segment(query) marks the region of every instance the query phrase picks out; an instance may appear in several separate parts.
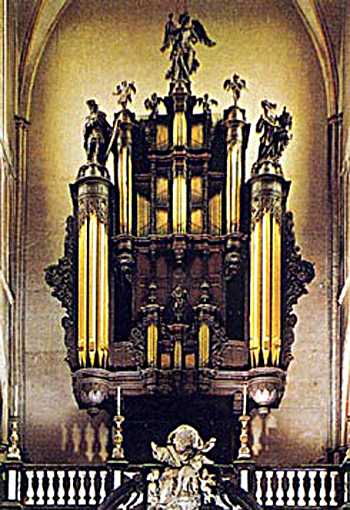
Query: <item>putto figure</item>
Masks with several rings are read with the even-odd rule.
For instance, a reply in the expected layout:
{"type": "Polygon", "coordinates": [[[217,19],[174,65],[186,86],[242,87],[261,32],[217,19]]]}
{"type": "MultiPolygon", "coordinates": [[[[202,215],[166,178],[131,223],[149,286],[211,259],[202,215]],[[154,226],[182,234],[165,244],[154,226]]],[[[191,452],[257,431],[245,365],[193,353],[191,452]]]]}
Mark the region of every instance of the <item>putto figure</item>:
{"type": "Polygon", "coordinates": [[[215,499],[211,488],[215,486],[215,478],[203,466],[214,463],[203,454],[214,448],[216,438],[211,438],[208,442],[204,443],[197,430],[188,425],[182,425],[169,434],[166,447],[161,447],[152,442],[151,447],[154,458],[167,465],[162,475],[159,477],[159,470],[153,470],[151,484],[149,495],[150,508],[154,509],[165,508],[170,510],[184,508],[191,510],[200,507],[201,496],[206,504],[215,499]]]}
{"type": "Polygon", "coordinates": [[[165,26],[165,32],[163,44],[161,51],[163,52],[170,48],[170,54],[171,66],[165,77],[173,82],[183,82],[188,89],[190,85],[190,77],[198,68],[200,64],[196,58],[196,54],[194,47],[197,42],[202,43],[210,47],[214,46],[216,43],[209,38],[202,24],[197,20],[192,20],[188,12],[184,12],[179,17],[177,26],[173,20],[173,13],[169,14],[169,19],[165,26]]]}
{"type": "Polygon", "coordinates": [[[86,151],[88,162],[94,162],[103,166],[106,161],[106,152],[111,137],[112,129],[107,120],[105,113],[99,110],[98,104],[95,99],[89,99],[86,103],[90,112],[88,116],[86,117],[84,127],[84,147],[86,151]]]}
{"type": "Polygon", "coordinates": [[[155,92],[151,94],[151,96],[144,101],[144,105],[146,109],[151,111],[150,116],[150,118],[156,118],[159,112],[159,104],[164,103],[164,99],[158,96],[156,92],[155,92]]]}
{"type": "Polygon", "coordinates": [[[117,84],[113,92],[113,96],[117,96],[117,103],[121,105],[121,106],[124,111],[127,107],[127,104],[132,102],[132,97],[136,92],[136,88],[134,82],[128,82],[124,80],[117,84]]]}
{"type": "Polygon", "coordinates": [[[232,79],[226,79],[223,85],[225,91],[231,91],[233,96],[234,106],[237,106],[241,95],[241,91],[246,89],[246,81],[239,76],[238,74],[234,73],[232,77],[232,79]]]}
{"type": "Polygon", "coordinates": [[[282,153],[287,146],[291,138],[292,116],[286,110],[285,106],[282,113],[280,116],[276,115],[276,104],[264,99],[261,104],[263,109],[263,113],[258,121],[256,128],[257,133],[261,133],[260,142],[258,154],[258,159],[254,166],[253,170],[258,171],[260,165],[265,161],[270,161],[278,166],[282,153]]]}

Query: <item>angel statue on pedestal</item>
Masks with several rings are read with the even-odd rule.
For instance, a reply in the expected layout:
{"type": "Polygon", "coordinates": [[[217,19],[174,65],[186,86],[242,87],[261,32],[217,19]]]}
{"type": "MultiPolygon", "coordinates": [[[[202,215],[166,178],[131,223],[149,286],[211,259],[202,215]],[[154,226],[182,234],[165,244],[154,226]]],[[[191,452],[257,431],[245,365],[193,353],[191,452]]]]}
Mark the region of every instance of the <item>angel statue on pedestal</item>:
{"type": "Polygon", "coordinates": [[[182,82],[189,90],[190,84],[190,77],[198,68],[200,64],[196,57],[196,53],[194,47],[197,42],[202,43],[209,47],[213,47],[216,43],[209,38],[202,24],[197,20],[193,20],[186,11],[179,16],[178,25],[173,20],[173,14],[170,12],[168,20],[165,26],[165,32],[163,44],[161,51],[163,52],[170,48],[170,54],[171,66],[165,77],[173,82],[182,82]]]}

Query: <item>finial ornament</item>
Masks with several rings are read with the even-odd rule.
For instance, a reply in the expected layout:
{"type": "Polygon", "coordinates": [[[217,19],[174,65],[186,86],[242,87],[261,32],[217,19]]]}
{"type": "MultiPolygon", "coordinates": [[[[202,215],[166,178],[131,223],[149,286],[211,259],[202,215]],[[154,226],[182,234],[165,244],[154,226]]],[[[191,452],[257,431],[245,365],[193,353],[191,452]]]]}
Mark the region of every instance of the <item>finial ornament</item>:
{"type": "Polygon", "coordinates": [[[170,48],[170,54],[171,66],[166,75],[166,79],[170,79],[172,83],[184,83],[187,89],[190,90],[191,76],[198,68],[200,64],[196,57],[196,53],[194,47],[197,42],[204,44],[209,47],[213,47],[216,43],[209,38],[202,24],[197,20],[192,19],[188,12],[184,11],[179,17],[177,25],[173,20],[173,13],[170,13],[165,28],[164,40],[161,49],[162,53],[170,48]]]}
{"type": "Polygon", "coordinates": [[[233,98],[234,106],[238,106],[238,102],[240,98],[242,90],[246,90],[246,81],[239,76],[238,74],[234,73],[231,79],[226,79],[223,85],[224,90],[229,91],[227,92],[232,92],[233,98]]]}
{"type": "Polygon", "coordinates": [[[121,106],[124,111],[127,107],[127,104],[132,102],[132,98],[133,94],[136,94],[136,87],[134,83],[135,82],[128,82],[124,80],[117,84],[113,92],[113,95],[117,96],[117,104],[121,105],[121,106]]]}

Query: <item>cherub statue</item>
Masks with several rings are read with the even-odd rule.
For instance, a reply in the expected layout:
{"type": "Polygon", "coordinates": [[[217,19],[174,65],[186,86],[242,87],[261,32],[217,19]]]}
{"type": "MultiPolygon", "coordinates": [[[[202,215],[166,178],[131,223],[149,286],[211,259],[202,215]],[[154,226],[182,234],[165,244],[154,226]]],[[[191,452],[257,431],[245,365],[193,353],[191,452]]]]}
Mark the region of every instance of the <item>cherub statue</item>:
{"type": "Polygon", "coordinates": [[[238,106],[238,101],[240,97],[241,93],[241,91],[246,89],[246,82],[245,80],[240,78],[239,74],[234,73],[232,77],[232,79],[226,79],[223,85],[224,90],[231,91],[233,95],[234,106],[238,106]]]}
{"type": "Polygon", "coordinates": [[[278,165],[283,151],[287,146],[292,136],[290,132],[292,125],[292,117],[285,107],[281,115],[277,117],[276,110],[276,104],[264,99],[261,104],[263,109],[263,113],[258,121],[256,128],[257,133],[261,133],[260,142],[258,154],[258,159],[255,165],[255,169],[264,161],[271,161],[276,165],[278,165]]]}
{"type": "Polygon", "coordinates": [[[117,96],[118,97],[117,102],[117,104],[120,104],[123,110],[125,110],[129,101],[130,104],[132,101],[132,95],[136,93],[136,88],[134,82],[128,82],[124,80],[117,84],[113,93],[113,95],[117,96]]]}
{"type": "Polygon", "coordinates": [[[170,48],[170,54],[171,66],[165,77],[173,82],[182,82],[189,88],[191,74],[197,70],[200,64],[196,58],[196,54],[194,47],[197,42],[202,43],[209,47],[215,46],[215,42],[209,38],[202,24],[197,20],[192,20],[188,12],[184,12],[179,16],[178,25],[173,22],[173,13],[169,14],[169,19],[165,26],[165,32],[163,44],[160,50],[163,52],[170,48]]]}
{"type": "Polygon", "coordinates": [[[159,480],[159,505],[166,505],[165,508],[179,508],[172,505],[177,503],[179,500],[188,501],[189,508],[198,503],[203,487],[205,493],[206,499],[210,499],[210,486],[214,484],[214,479],[208,476],[207,471],[202,481],[202,468],[205,465],[214,463],[203,454],[214,448],[216,438],[211,438],[208,442],[204,443],[197,430],[188,425],[181,425],[168,435],[167,444],[164,448],[151,442],[152,453],[155,458],[169,466],[164,471],[159,480]]]}
{"type": "Polygon", "coordinates": [[[86,117],[84,125],[84,147],[86,151],[88,162],[96,162],[103,166],[106,161],[106,153],[110,138],[111,138],[112,129],[107,120],[105,113],[99,110],[98,104],[95,99],[89,99],[86,103],[89,109],[89,115],[86,117]]]}

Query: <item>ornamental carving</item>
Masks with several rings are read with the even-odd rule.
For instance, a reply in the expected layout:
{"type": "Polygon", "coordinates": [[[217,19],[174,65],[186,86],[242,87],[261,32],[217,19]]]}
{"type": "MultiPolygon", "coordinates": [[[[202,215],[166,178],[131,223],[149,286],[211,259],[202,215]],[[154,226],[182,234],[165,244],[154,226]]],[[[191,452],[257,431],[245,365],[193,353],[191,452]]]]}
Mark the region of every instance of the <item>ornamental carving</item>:
{"type": "Polygon", "coordinates": [[[58,264],[49,266],[45,271],[45,276],[47,284],[52,288],[52,295],[58,299],[65,310],[66,314],[62,319],[62,325],[65,331],[65,342],[67,349],[67,355],[66,359],[71,369],[74,370],[77,368],[77,358],[76,345],[75,300],[74,290],[76,273],[76,267],[75,263],[76,255],[76,219],[71,216],[67,218],[66,229],[66,235],[64,245],[64,256],[58,260],[58,264]]]}
{"type": "Polygon", "coordinates": [[[106,226],[108,226],[109,213],[108,204],[108,199],[100,196],[96,195],[94,196],[86,197],[79,199],[78,212],[79,224],[79,228],[84,224],[87,218],[91,214],[95,214],[98,220],[106,226]]]}
{"type": "Polygon", "coordinates": [[[297,321],[297,317],[293,312],[293,308],[297,303],[300,297],[308,293],[306,286],[314,279],[315,273],[313,264],[303,259],[300,253],[300,249],[296,244],[295,238],[293,216],[291,212],[287,212],[284,217],[283,234],[283,241],[285,257],[285,306],[284,329],[281,360],[281,368],[286,369],[293,358],[291,351],[291,347],[294,341],[294,328],[297,321]]]}
{"type": "Polygon", "coordinates": [[[269,192],[262,195],[261,194],[252,196],[251,205],[251,222],[252,228],[256,222],[262,219],[264,215],[268,212],[277,219],[278,223],[281,224],[283,215],[283,202],[280,193],[269,192]]]}

